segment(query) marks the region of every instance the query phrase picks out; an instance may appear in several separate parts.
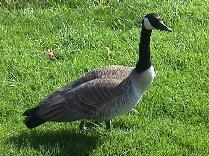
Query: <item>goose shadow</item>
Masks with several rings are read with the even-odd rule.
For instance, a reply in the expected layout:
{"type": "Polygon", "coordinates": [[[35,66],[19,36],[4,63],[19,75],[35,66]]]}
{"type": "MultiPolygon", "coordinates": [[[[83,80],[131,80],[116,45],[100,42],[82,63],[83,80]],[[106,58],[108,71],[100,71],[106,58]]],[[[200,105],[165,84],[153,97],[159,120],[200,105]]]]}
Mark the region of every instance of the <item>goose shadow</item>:
{"type": "Polygon", "coordinates": [[[89,155],[100,143],[99,136],[95,134],[87,134],[74,131],[60,130],[62,131],[55,130],[57,131],[48,131],[46,132],[40,131],[22,132],[17,135],[11,136],[8,141],[15,146],[20,150],[31,149],[38,151],[42,153],[50,152],[50,154],[55,155],[66,155],[71,156],[71,155],[75,156],[80,155],[89,155]]]}

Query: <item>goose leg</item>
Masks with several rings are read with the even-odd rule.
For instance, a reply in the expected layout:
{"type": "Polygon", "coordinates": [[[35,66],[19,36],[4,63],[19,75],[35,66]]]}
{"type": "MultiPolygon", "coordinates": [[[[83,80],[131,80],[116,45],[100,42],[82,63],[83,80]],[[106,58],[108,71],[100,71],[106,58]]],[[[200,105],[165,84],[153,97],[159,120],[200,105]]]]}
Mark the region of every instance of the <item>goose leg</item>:
{"type": "Polygon", "coordinates": [[[88,122],[82,121],[81,120],[79,127],[81,131],[90,130],[91,129],[95,129],[99,124],[100,126],[100,122],[96,121],[94,122],[90,122],[86,121],[88,122]]]}
{"type": "Polygon", "coordinates": [[[85,121],[81,121],[79,127],[81,131],[82,131],[86,130],[85,123],[85,121]]]}
{"type": "Polygon", "coordinates": [[[105,121],[106,127],[107,129],[111,129],[112,127],[112,123],[110,119],[109,121],[105,121]]]}
{"type": "Polygon", "coordinates": [[[95,128],[99,126],[101,126],[101,122],[99,121],[95,121],[93,124],[94,129],[95,128]]]}
{"type": "MultiPolygon", "coordinates": [[[[90,123],[86,125],[85,121],[81,121],[79,127],[81,131],[84,131],[88,129],[89,128],[93,128],[91,127],[96,128],[96,126],[100,125],[100,122],[96,121],[94,123],[90,123]]],[[[105,124],[107,129],[111,129],[112,127],[112,123],[110,119],[109,121],[105,121],[105,124]]]]}

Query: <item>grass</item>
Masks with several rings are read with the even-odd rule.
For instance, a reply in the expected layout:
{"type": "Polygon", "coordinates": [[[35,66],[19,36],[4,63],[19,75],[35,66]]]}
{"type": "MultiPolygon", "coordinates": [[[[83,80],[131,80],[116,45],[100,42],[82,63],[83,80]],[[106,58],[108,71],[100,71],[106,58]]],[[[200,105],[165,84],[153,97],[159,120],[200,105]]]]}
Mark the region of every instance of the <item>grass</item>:
{"type": "Polygon", "coordinates": [[[208,74],[209,68],[208,60],[209,56],[208,19],[209,4],[208,0],[186,0],[170,1],[159,0],[155,1],[147,0],[142,2],[135,0],[119,0],[115,1],[101,0],[89,0],[85,1],[79,0],[73,0],[67,1],[63,0],[27,1],[22,0],[1,2],[0,15],[0,47],[1,51],[0,72],[1,87],[0,96],[1,103],[0,108],[0,155],[15,155],[19,156],[30,155],[145,155],[208,155],[209,151],[209,100],[208,96],[209,88],[208,74]],[[139,36],[139,23],[145,14],[151,12],[158,12],[164,20],[175,32],[171,33],[154,31],[152,37],[152,60],[156,70],[158,71],[157,76],[152,86],[137,107],[138,113],[130,113],[114,119],[113,123],[115,127],[124,126],[128,127],[130,131],[122,132],[116,128],[111,131],[106,131],[104,127],[99,128],[94,132],[81,133],[78,129],[78,122],[68,123],[48,123],[34,130],[30,131],[24,126],[22,113],[28,108],[35,106],[44,96],[76,78],[83,73],[102,66],[113,64],[134,66],[137,59],[139,36]],[[43,53],[51,48],[55,55],[56,59],[50,60],[43,53]]]}

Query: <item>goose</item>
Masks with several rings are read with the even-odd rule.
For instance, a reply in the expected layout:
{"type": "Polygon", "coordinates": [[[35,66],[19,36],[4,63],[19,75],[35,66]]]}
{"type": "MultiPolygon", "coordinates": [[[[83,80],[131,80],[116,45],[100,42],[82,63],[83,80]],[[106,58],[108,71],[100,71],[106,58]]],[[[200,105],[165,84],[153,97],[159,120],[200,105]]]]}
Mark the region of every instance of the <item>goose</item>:
{"type": "Polygon", "coordinates": [[[143,19],[139,47],[139,58],[135,66],[136,67],[131,67],[115,65],[99,68],[84,74],[77,79],[45,97],[36,107],[26,110],[23,114],[25,118],[24,122],[27,128],[31,129],[39,126],[47,122],[64,122],[81,121],[80,126],[81,130],[85,128],[86,121],[105,122],[107,130],[112,127],[111,120],[115,117],[126,113],[132,110],[140,100],[146,91],[151,85],[155,76],[154,68],[151,63],[150,54],[150,39],[152,31],[155,29],[163,31],[172,32],[172,29],[167,26],[161,19],[159,15],[155,13],[148,13],[143,19]]]}

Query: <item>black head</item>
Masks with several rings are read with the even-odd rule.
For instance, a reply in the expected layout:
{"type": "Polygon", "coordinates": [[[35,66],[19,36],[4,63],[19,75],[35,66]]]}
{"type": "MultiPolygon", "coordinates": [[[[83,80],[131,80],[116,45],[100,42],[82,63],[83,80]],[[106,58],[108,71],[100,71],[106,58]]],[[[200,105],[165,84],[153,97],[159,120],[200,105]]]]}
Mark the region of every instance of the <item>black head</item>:
{"type": "Polygon", "coordinates": [[[142,26],[143,25],[145,29],[150,30],[156,29],[164,31],[172,32],[172,29],[167,26],[162,20],[159,15],[154,13],[149,13],[151,14],[147,14],[144,18],[142,22],[142,26]]]}

